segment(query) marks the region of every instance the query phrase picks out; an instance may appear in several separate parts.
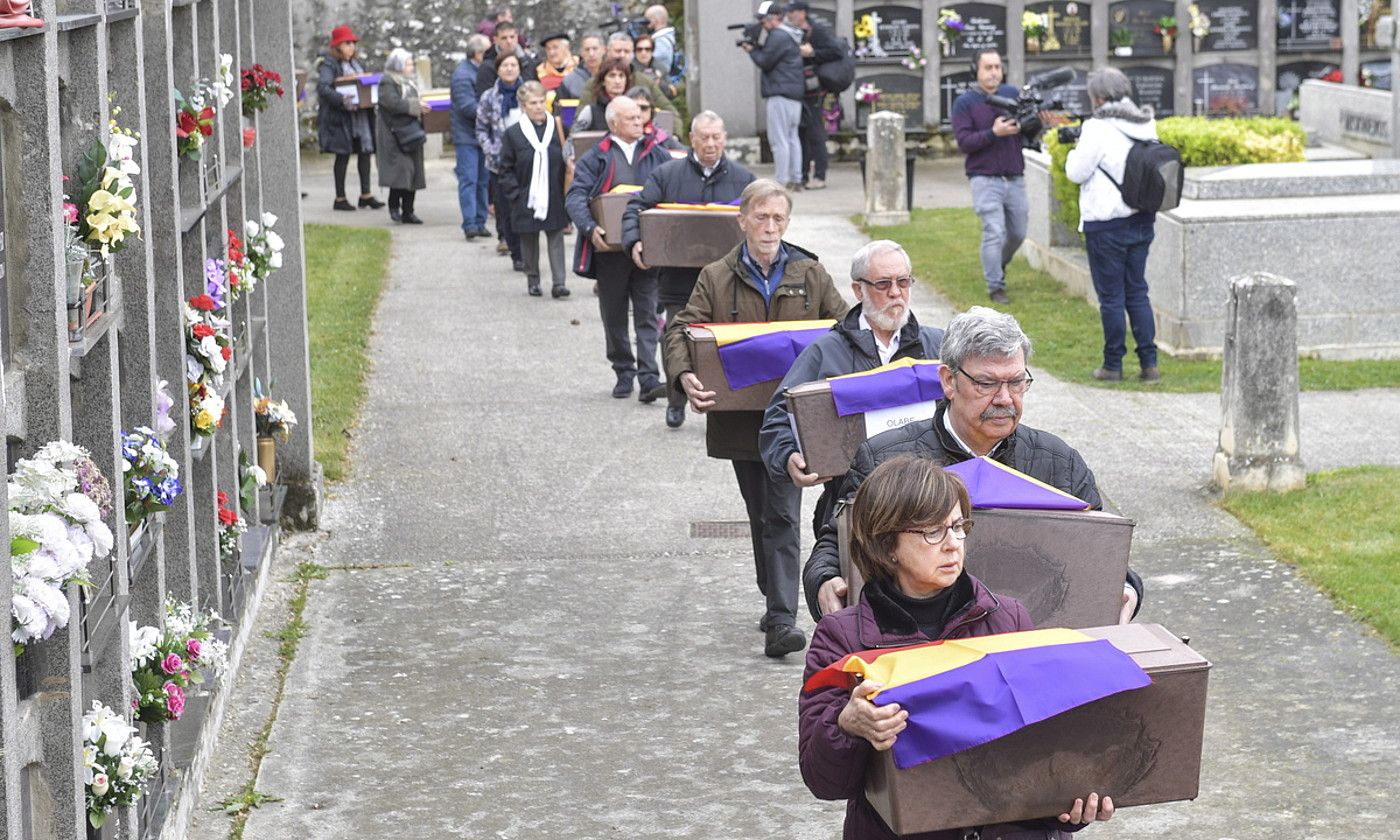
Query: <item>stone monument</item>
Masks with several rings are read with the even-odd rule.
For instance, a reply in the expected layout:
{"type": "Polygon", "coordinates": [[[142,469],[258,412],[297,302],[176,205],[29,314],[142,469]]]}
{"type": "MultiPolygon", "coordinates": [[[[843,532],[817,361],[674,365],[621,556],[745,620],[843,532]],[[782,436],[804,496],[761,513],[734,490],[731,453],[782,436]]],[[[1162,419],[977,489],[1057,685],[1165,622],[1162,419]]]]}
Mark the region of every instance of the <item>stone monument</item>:
{"type": "Polygon", "coordinates": [[[865,223],[872,225],[894,225],[907,223],[910,219],[906,190],[904,115],[889,111],[881,111],[870,115],[867,128],[867,161],[865,177],[865,223]]]}

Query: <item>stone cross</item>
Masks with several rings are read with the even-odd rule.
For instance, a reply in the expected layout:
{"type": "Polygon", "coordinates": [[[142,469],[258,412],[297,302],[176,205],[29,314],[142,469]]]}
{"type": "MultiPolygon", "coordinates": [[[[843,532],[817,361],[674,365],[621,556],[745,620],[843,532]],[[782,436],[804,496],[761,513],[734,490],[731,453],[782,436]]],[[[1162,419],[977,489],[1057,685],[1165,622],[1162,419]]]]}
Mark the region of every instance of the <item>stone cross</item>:
{"type": "Polygon", "coordinates": [[[1214,463],[1214,481],[1222,489],[1287,491],[1303,487],[1306,476],[1300,455],[1299,432],[1296,289],[1293,281],[1264,273],[1231,278],[1226,322],[1221,399],[1221,423],[1214,463]]]}
{"type": "Polygon", "coordinates": [[[906,193],[904,115],[891,111],[880,111],[870,115],[867,127],[867,156],[865,192],[866,197],[865,218],[868,225],[894,225],[907,223],[910,219],[906,193]]]}

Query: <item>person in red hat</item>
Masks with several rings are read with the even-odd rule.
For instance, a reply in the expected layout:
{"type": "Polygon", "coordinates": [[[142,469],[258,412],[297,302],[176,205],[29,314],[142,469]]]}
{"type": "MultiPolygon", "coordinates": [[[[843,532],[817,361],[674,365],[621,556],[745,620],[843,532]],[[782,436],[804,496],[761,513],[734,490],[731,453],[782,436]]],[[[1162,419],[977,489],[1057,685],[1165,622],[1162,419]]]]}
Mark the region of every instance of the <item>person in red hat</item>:
{"type": "Polygon", "coordinates": [[[378,209],[385,206],[371,192],[370,175],[371,158],[376,151],[373,103],[359,102],[359,97],[348,92],[346,85],[336,83],[342,77],[359,75],[367,72],[357,56],[358,38],[350,26],[342,25],[334,28],[331,33],[329,53],[319,60],[317,89],[319,102],[318,123],[319,144],[322,151],[336,155],[334,167],[335,191],[334,209],[348,212],[357,209],[346,198],[345,183],[349,161],[352,154],[357,157],[360,191],[358,202],[360,208],[378,209]]]}

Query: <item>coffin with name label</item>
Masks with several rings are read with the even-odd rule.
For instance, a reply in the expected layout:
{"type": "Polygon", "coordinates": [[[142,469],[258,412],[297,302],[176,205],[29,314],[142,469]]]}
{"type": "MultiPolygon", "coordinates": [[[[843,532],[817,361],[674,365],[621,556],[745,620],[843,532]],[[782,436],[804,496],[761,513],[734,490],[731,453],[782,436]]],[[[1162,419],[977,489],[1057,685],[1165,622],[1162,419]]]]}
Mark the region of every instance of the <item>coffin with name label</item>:
{"type": "Polygon", "coordinates": [[[641,211],[639,220],[644,259],[648,265],[656,267],[686,267],[701,268],[724,257],[744,239],[738,226],[738,205],[661,203],[655,208],[641,211]]]}
{"type": "Polygon", "coordinates": [[[715,324],[693,324],[685,326],[685,335],[693,372],[707,390],[715,392],[715,405],[709,411],[762,411],[766,408],[778,385],[802,349],[830,330],[835,321],[824,320],[715,324]]]}
{"type": "MultiPolygon", "coordinates": [[[[1134,521],[1111,513],[1088,510],[1083,502],[987,458],[978,458],[948,468],[962,476],[972,497],[974,526],[966,541],[965,566],[968,572],[983,581],[992,592],[1017,598],[1025,604],[1036,626],[1091,627],[1117,622],[1128,567],[1134,521]]],[[[841,571],[848,584],[847,604],[856,604],[864,581],[849,556],[849,504],[840,504],[836,513],[841,571]]]]}

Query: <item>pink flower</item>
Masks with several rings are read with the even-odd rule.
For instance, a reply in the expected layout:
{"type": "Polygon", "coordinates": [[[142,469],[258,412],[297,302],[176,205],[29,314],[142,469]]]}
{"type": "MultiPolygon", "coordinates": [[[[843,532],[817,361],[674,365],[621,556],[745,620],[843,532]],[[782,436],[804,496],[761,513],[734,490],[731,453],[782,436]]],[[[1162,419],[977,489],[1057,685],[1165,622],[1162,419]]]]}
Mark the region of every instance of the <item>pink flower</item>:
{"type": "Polygon", "coordinates": [[[63,204],[63,213],[66,224],[76,224],[79,216],[79,210],[76,204],[72,202],[66,201],[63,204]]]}
{"type": "Polygon", "coordinates": [[[181,670],[183,663],[182,659],[175,653],[171,653],[164,658],[161,666],[163,671],[168,674],[174,674],[181,670]]]}
{"type": "Polygon", "coordinates": [[[166,706],[172,720],[179,720],[185,707],[186,701],[184,690],[173,682],[167,682],[163,687],[166,697],[166,706]]]}
{"type": "Polygon", "coordinates": [[[197,660],[200,656],[202,651],[202,645],[199,639],[192,638],[187,641],[186,650],[189,658],[197,660]]]}

